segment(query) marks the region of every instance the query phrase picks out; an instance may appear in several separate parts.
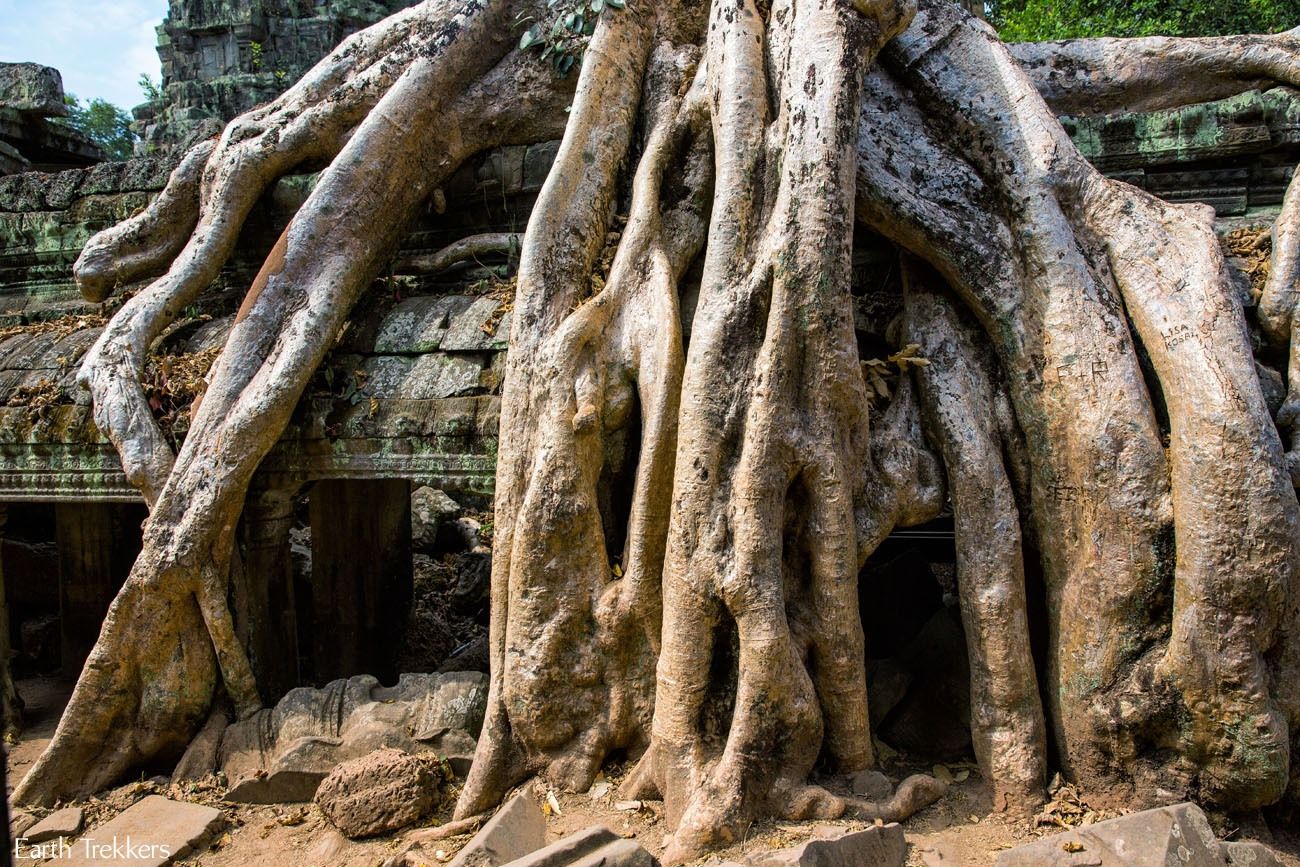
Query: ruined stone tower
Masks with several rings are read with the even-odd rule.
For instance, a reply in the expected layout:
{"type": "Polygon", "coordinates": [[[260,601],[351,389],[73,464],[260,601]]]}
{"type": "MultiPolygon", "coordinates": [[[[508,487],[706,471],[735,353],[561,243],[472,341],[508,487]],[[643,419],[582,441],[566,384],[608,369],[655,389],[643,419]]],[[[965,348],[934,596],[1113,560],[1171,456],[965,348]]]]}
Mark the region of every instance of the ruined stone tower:
{"type": "Polygon", "coordinates": [[[412,4],[415,0],[170,0],[168,16],[158,28],[158,51],[162,64],[162,83],[159,97],[133,109],[143,153],[164,153],[188,141],[218,133],[225,123],[240,113],[274,98],[348,35],[412,4]]]}

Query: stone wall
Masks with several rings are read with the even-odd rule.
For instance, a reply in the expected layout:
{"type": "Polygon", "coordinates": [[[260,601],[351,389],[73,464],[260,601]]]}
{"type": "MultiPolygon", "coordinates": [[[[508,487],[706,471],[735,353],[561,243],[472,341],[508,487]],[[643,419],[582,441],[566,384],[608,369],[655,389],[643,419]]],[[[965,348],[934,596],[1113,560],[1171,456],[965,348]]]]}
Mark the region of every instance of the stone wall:
{"type": "Polygon", "coordinates": [[[1300,154],[1300,94],[1288,88],[1276,88],[1266,92],[1252,91],[1219,101],[1194,105],[1171,111],[1124,114],[1064,120],[1064,125],[1083,154],[1104,172],[1172,202],[1196,201],[1212,205],[1220,219],[1277,212],[1300,154]]]}
{"type": "MultiPolygon", "coordinates": [[[[411,261],[472,233],[522,230],[555,154],[556,142],[487,152],[463,168],[446,187],[444,212],[427,211],[412,227],[389,273],[375,283],[298,409],[292,426],[261,467],[260,484],[280,488],[319,478],[406,478],[452,490],[491,492],[501,372],[509,321],[500,308],[509,291],[500,286],[502,261],[495,260],[436,277],[407,268],[411,261]]],[[[71,265],[88,236],[143,206],[167,178],[167,159],[139,159],[80,170],[0,178],[0,336],[0,363],[0,499],[134,500],[110,446],[93,427],[84,394],[75,386],[75,367],[101,327],[94,317],[112,313],[82,301],[71,280],[71,265]],[[89,317],[69,329],[23,330],[75,316],[89,317]],[[42,390],[47,403],[35,411],[28,392],[42,390]]],[[[1066,121],[1080,148],[1102,169],[1171,200],[1210,202],[1226,223],[1268,220],[1275,213],[1300,150],[1300,95],[1279,88],[1171,112],[1066,121]]],[[[282,227],[311,190],[312,177],[285,178],[266,194],[245,227],[236,252],[212,287],[154,351],[185,356],[219,345],[227,321],[282,227]]],[[[868,357],[888,354],[884,330],[899,308],[892,248],[863,231],[854,251],[854,298],[862,348],[868,357]]],[[[175,19],[189,27],[213,10],[191,3],[174,6],[175,19]]]]}

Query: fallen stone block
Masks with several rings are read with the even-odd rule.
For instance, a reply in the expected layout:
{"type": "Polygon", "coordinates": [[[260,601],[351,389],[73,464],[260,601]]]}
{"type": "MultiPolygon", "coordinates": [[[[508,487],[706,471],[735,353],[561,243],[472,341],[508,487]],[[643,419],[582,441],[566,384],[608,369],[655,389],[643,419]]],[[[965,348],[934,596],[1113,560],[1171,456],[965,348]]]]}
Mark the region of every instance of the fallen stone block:
{"type": "Polygon", "coordinates": [[[635,841],[622,838],[601,825],[579,832],[509,863],[505,867],[658,867],[659,863],[652,855],[635,841]]]}
{"type": "Polygon", "coordinates": [[[1165,867],[1170,863],[1183,867],[1223,867],[1226,857],[1203,812],[1194,804],[1184,803],[1145,811],[1064,832],[1000,853],[995,862],[998,867],[1165,867]]]}
{"type": "Polygon", "coordinates": [[[387,747],[415,755],[436,754],[445,757],[457,775],[468,772],[486,703],[487,677],[479,672],[457,672],[438,674],[402,674],[396,687],[382,687],[374,677],[365,675],[335,681],[320,689],[300,688],[292,690],[272,709],[265,709],[247,719],[229,726],[222,737],[219,766],[230,782],[227,800],[244,803],[278,803],[311,801],[321,781],[339,764],[387,747]]]}
{"type": "MultiPolygon", "coordinates": [[[[278,768],[268,773],[259,769],[233,780],[225,799],[234,803],[268,804],[308,802],[313,799],[319,786],[328,773],[324,770],[310,770],[302,771],[282,768],[278,768]]],[[[328,743],[323,746],[327,749],[337,745],[328,743]]]]}
{"type": "Polygon", "coordinates": [[[454,521],[461,510],[461,506],[443,491],[426,486],[418,487],[411,495],[412,551],[419,553],[433,554],[436,550],[439,534],[446,524],[454,521]]]}
{"type": "Polygon", "coordinates": [[[536,801],[526,793],[521,793],[506,802],[496,813],[461,850],[448,867],[499,867],[540,849],[545,843],[546,822],[545,817],[536,801]]]}
{"type": "Polygon", "coordinates": [[[73,845],[68,856],[57,861],[60,867],[87,867],[109,863],[126,863],[138,867],[160,867],[184,856],[206,844],[225,824],[220,810],[195,804],[170,800],[158,794],[141,800],[113,819],[89,832],[73,845]]]}
{"type": "Polygon", "coordinates": [[[339,764],[321,783],[315,795],[315,801],[327,819],[346,836],[353,839],[374,836],[402,828],[417,821],[430,811],[441,786],[441,775],[434,757],[414,756],[395,750],[379,750],[369,755],[339,764]]]}
{"type": "Polygon", "coordinates": [[[81,832],[84,822],[84,811],[78,807],[66,807],[51,814],[29,828],[23,836],[28,843],[37,844],[60,837],[72,837],[81,832]]]}
{"type": "Polygon", "coordinates": [[[1227,858],[1227,863],[1233,867],[1284,867],[1283,863],[1273,851],[1263,844],[1256,842],[1239,842],[1225,842],[1221,844],[1223,854],[1227,858]]]}
{"type": "Polygon", "coordinates": [[[751,857],[748,862],[754,867],[850,867],[902,867],[906,859],[906,843],[902,827],[896,823],[885,824],[855,831],[833,825],[815,829],[813,838],[799,845],[751,857]]]}

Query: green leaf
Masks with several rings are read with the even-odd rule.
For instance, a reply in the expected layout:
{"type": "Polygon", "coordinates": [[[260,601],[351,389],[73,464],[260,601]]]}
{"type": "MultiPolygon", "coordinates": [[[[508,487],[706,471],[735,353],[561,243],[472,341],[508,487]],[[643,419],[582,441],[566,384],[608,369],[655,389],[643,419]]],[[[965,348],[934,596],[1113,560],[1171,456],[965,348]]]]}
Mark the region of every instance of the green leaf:
{"type": "Polygon", "coordinates": [[[523,50],[538,44],[542,41],[541,32],[539,25],[532,25],[523,35],[520,41],[519,48],[523,50]]]}
{"type": "Polygon", "coordinates": [[[616,9],[624,9],[626,4],[625,5],[625,0],[606,0],[609,6],[616,9]]]}

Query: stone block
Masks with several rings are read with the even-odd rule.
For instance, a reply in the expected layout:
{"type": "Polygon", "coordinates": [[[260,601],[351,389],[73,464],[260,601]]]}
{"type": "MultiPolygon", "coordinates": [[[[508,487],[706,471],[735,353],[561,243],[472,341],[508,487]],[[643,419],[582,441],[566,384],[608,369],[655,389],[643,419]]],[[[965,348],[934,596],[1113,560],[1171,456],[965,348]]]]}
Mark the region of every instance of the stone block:
{"type": "Polygon", "coordinates": [[[471,307],[477,299],[467,296],[421,296],[403,300],[384,316],[379,326],[374,345],[374,353],[396,355],[429,353],[439,348],[452,320],[471,307]]]}
{"type": "MultiPolygon", "coordinates": [[[[498,335],[500,331],[499,325],[491,335],[483,330],[502,303],[488,296],[482,296],[475,299],[471,305],[452,320],[441,342],[441,348],[446,351],[483,351],[497,348],[501,339],[498,335]]],[[[508,327],[504,338],[508,340],[508,327]]]]}
{"type": "Polygon", "coordinates": [[[1228,864],[1234,867],[1284,867],[1283,862],[1273,851],[1263,844],[1256,842],[1238,842],[1225,842],[1221,844],[1222,851],[1227,860],[1228,864]]]}
{"type": "Polygon", "coordinates": [[[61,76],[57,69],[34,63],[0,63],[0,107],[45,117],[66,116],[68,111],[64,101],[64,93],[61,76]]]}
{"type": "Polygon", "coordinates": [[[525,152],[522,191],[527,192],[539,192],[550,171],[558,152],[560,141],[552,141],[529,146],[525,152]]]}
{"type": "Polygon", "coordinates": [[[461,510],[461,506],[443,491],[423,485],[411,494],[411,529],[413,551],[420,553],[432,553],[435,548],[440,528],[447,522],[454,520],[461,510]]]}
{"type": "Polygon", "coordinates": [[[659,862],[647,851],[633,840],[621,838],[605,827],[596,826],[574,834],[508,863],[507,867],[658,867],[659,862]]]}
{"type": "Polygon", "coordinates": [[[61,867],[87,867],[109,863],[127,863],[140,867],[160,867],[181,858],[206,844],[224,825],[225,821],[220,811],[214,808],[171,800],[159,795],[152,795],[138,802],[108,822],[87,833],[71,850],[70,857],[58,860],[61,867]]]}
{"type": "Polygon", "coordinates": [[[84,811],[78,807],[66,807],[51,814],[34,825],[23,835],[27,842],[37,844],[60,837],[73,837],[81,832],[84,822],[84,811]]]}
{"type": "Polygon", "coordinates": [[[5,142],[0,141],[0,176],[30,171],[32,165],[17,149],[5,142]]]}
{"type": "Polygon", "coordinates": [[[1141,812],[1053,835],[999,854],[995,867],[1164,867],[1173,863],[1184,867],[1224,867],[1225,856],[1203,812],[1195,804],[1183,803],[1141,812]]]}
{"type": "Polygon", "coordinates": [[[392,355],[374,356],[366,359],[362,365],[365,376],[365,384],[360,397],[365,398],[425,400],[470,395],[479,390],[479,378],[484,365],[478,356],[472,355],[450,355],[440,351],[418,356],[392,355]]]}
{"type": "Polygon", "coordinates": [[[474,395],[481,390],[480,378],[484,365],[481,356],[474,354],[449,354],[440,352],[423,355],[417,358],[410,375],[402,384],[396,396],[403,399],[428,400],[474,395]]]}
{"type": "Polygon", "coordinates": [[[902,867],[906,859],[906,844],[902,827],[895,823],[870,827],[855,831],[830,825],[817,830],[814,838],[799,845],[751,858],[749,863],[754,867],[902,867]]]}
{"type": "Polygon", "coordinates": [[[465,773],[473,754],[486,703],[487,678],[477,671],[437,674],[403,674],[395,687],[383,687],[369,674],[332,682],[322,689],[301,688],[290,691],[279,703],[229,727],[222,740],[220,767],[232,783],[226,799],[246,803],[285,803],[311,800],[322,780],[339,764],[386,747],[413,754],[434,753],[446,757],[456,773],[465,773]]]}
{"type": "Polygon", "coordinates": [[[544,815],[536,801],[526,793],[521,793],[506,802],[496,813],[459,852],[448,867],[498,867],[524,857],[542,848],[545,843],[546,824],[544,815]]]}

